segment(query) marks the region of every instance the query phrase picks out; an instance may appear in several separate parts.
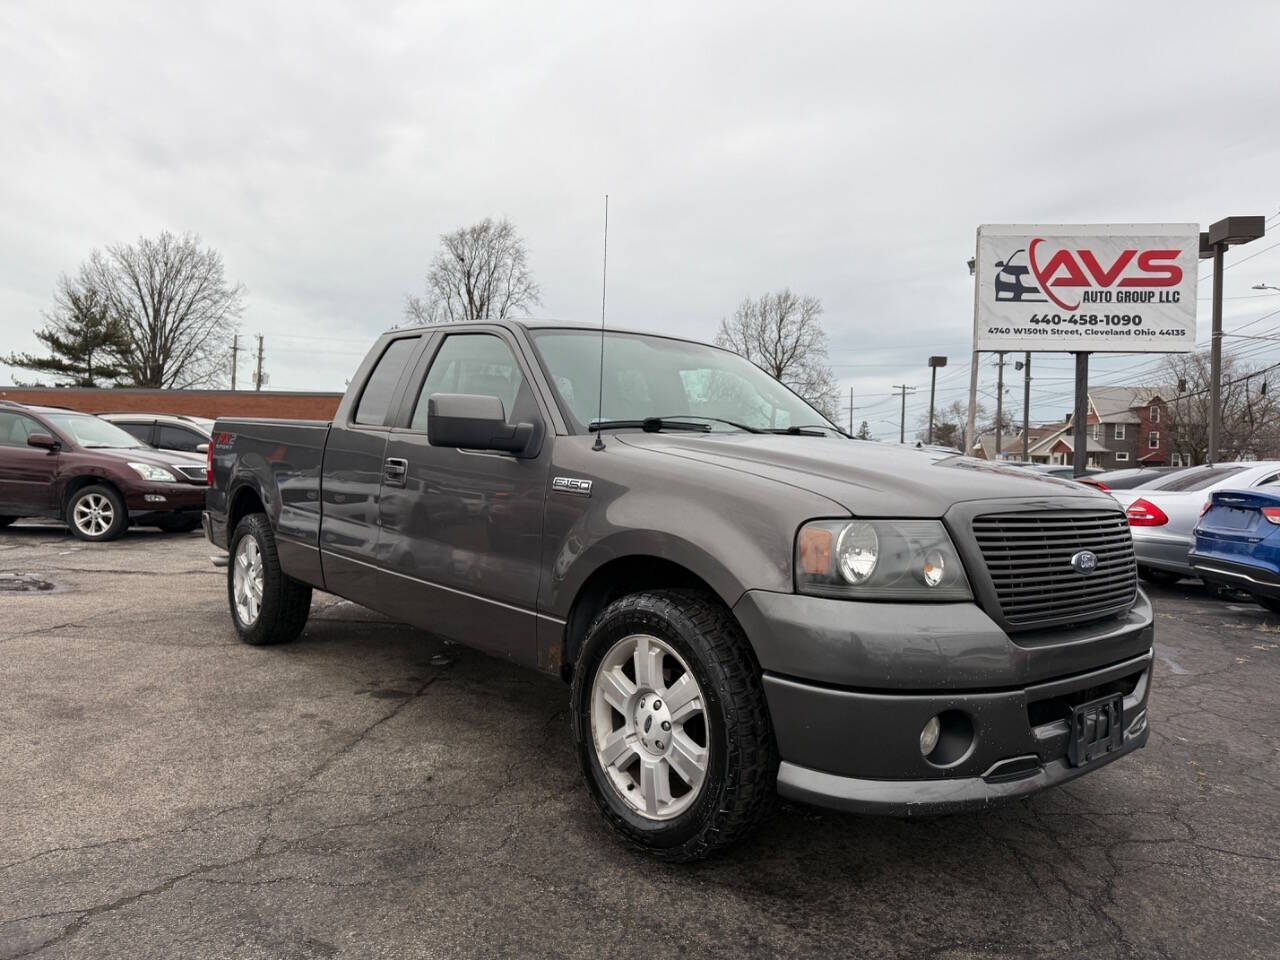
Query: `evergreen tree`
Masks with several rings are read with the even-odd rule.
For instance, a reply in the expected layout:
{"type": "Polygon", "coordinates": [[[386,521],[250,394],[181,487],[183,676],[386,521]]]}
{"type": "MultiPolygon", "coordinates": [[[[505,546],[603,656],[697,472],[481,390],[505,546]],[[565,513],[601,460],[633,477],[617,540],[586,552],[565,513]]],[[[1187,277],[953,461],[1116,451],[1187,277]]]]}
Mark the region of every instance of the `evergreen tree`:
{"type": "Polygon", "coordinates": [[[121,324],[113,318],[105,301],[93,287],[64,276],[60,280],[53,313],[46,314],[47,325],[34,335],[50,352],[49,357],[14,353],[0,359],[10,366],[50,375],[63,384],[82,387],[94,387],[113,382],[125,374],[119,358],[128,350],[128,342],[121,324]]]}

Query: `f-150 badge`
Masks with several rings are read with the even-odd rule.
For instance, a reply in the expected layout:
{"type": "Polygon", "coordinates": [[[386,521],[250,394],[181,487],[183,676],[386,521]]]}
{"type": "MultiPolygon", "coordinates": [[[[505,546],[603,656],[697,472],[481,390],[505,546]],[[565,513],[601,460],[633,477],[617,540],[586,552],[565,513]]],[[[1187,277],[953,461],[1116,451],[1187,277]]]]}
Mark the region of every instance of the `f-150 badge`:
{"type": "Polygon", "coordinates": [[[552,481],[552,490],[585,496],[591,496],[592,481],[573,477],[555,477],[552,481]]]}

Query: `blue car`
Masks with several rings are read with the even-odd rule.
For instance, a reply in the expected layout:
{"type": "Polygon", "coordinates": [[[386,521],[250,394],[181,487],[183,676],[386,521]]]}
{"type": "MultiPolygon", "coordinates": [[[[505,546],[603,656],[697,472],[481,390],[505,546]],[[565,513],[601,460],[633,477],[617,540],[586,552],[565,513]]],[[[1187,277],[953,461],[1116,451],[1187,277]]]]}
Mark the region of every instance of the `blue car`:
{"type": "Polygon", "coordinates": [[[1265,487],[1248,490],[1221,490],[1213,492],[1195,529],[1195,542],[1188,558],[1197,575],[1208,584],[1234,588],[1250,593],[1260,604],[1280,614],[1280,485],[1269,490],[1265,487]]]}

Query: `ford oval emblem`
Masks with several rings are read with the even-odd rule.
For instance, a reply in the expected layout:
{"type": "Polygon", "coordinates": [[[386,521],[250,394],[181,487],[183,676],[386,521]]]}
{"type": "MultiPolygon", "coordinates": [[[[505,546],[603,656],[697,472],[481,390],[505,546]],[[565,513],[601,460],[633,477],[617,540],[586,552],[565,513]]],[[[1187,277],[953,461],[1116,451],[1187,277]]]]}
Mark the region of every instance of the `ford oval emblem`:
{"type": "Polygon", "coordinates": [[[1093,573],[1097,569],[1098,561],[1096,554],[1088,550],[1083,550],[1074,554],[1070,560],[1070,564],[1074,570],[1083,575],[1088,575],[1093,573]]]}

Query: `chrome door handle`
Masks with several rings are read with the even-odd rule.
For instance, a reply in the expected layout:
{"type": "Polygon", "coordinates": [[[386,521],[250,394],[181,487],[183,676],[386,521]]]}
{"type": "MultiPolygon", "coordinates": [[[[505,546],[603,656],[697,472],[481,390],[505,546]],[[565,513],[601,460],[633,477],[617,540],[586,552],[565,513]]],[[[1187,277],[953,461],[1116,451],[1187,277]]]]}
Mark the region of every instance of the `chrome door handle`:
{"type": "Polygon", "coordinates": [[[384,482],[390,485],[403,487],[406,481],[408,465],[407,460],[400,458],[387,458],[384,462],[384,482]]]}

